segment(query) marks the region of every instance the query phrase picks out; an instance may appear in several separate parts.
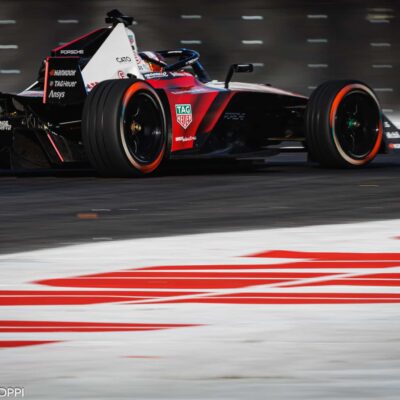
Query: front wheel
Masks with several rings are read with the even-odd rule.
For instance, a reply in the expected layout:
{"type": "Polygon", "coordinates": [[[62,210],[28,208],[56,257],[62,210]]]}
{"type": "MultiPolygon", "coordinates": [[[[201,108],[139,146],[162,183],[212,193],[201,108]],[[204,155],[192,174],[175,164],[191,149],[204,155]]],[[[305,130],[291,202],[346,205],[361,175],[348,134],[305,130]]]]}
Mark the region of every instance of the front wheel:
{"type": "Polygon", "coordinates": [[[380,148],[383,135],[383,125],[381,109],[375,94],[367,85],[356,81],[331,81],[323,84],[314,91],[307,106],[305,121],[306,121],[306,137],[307,147],[311,158],[323,166],[337,168],[360,167],[365,165],[374,159],[380,148]]]}
{"type": "Polygon", "coordinates": [[[103,81],[93,89],[85,103],[82,119],[82,135],[85,148],[90,162],[102,176],[137,176],[149,174],[158,171],[168,155],[168,132],[166,118],[162,102],[156,92],[146,83],[142,81],[120,80],[103,81]]]}

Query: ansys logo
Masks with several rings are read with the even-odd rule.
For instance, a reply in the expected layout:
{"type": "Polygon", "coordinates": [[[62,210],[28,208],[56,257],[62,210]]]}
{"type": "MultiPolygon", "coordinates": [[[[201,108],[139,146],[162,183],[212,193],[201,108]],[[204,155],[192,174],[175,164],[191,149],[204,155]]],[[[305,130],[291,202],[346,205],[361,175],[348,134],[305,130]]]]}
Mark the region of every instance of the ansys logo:
{"type": "Polygon", "coordinates": [[[192,112],[191,105],[189,104],[175,104],[177,122],[185,129],[189,126],[192,121],[192,112]]]}

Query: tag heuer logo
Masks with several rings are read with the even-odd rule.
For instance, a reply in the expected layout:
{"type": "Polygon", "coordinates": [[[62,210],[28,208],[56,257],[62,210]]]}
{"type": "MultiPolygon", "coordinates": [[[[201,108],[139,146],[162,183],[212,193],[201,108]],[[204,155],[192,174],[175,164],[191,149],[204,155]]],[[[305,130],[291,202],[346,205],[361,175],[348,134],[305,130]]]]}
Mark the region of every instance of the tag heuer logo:
{"type": "Polygon", "coordinates": [[[191,105],[189,104],[175,104],[177,122],[185,129],[191,124],[192,120],[192,114],[191,105]]]}

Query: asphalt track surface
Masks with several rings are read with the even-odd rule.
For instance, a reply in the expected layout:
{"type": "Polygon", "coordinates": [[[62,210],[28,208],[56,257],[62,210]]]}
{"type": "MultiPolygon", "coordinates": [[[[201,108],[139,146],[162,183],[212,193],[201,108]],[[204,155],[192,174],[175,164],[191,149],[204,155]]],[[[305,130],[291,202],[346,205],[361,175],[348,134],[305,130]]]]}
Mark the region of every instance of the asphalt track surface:
{"type": "Polygon", "coordinates": [[[177,163],[163,176],[141,179],[103,179],[88,171],[51,171],[11,173],[2,170],[0,177],[0,224],[0,252],[4,254],[42,248],[129,238],[152,237],[207,232],[230,231],[257,228],[267,228],[301,226],[400,218],[400,156],[382,156],[364,170],[326,170],[307,165],[302,154],[285,154],[268,160],[267,164],[255,168],[224,166],[207,163],[197,164],[177,163]]]}

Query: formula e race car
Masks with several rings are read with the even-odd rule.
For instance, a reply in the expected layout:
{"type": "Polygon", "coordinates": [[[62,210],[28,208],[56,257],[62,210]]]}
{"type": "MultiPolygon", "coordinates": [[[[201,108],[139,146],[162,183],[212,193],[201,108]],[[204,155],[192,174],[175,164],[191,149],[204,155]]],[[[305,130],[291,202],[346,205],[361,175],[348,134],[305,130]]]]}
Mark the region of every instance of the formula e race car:
{"type": "Polygon", "coordinates": [[[42,167],[57,167],[82,164],[91,165],[103,176],[137,176],[156,172],[170,159],[218,158],[259,159],[288,150],[287,142],[295,142],[297,149],[308,153],[309,159],[325,167],[343,168],[364,166],[378,154],[400,150],[400,131],[383,115],[376,96],[369,86],[358,81],[329,81],[318,87],[310,98],[266,85],[230,82],[234,73],[252,72],[252,64],[235,64],[230,67],[224,82],[212,81],[200,62],[198,52],[188,49],[166,50],[154,52],[138,52],[134,33],[129,28],[134,19],[114,10],[107,14],[106,22],[109,26],[95,31],[54,49],[43,63],[36,82],[19,94],[0,94],[0,162],[2,167],[19,168],[42,167]]]}

